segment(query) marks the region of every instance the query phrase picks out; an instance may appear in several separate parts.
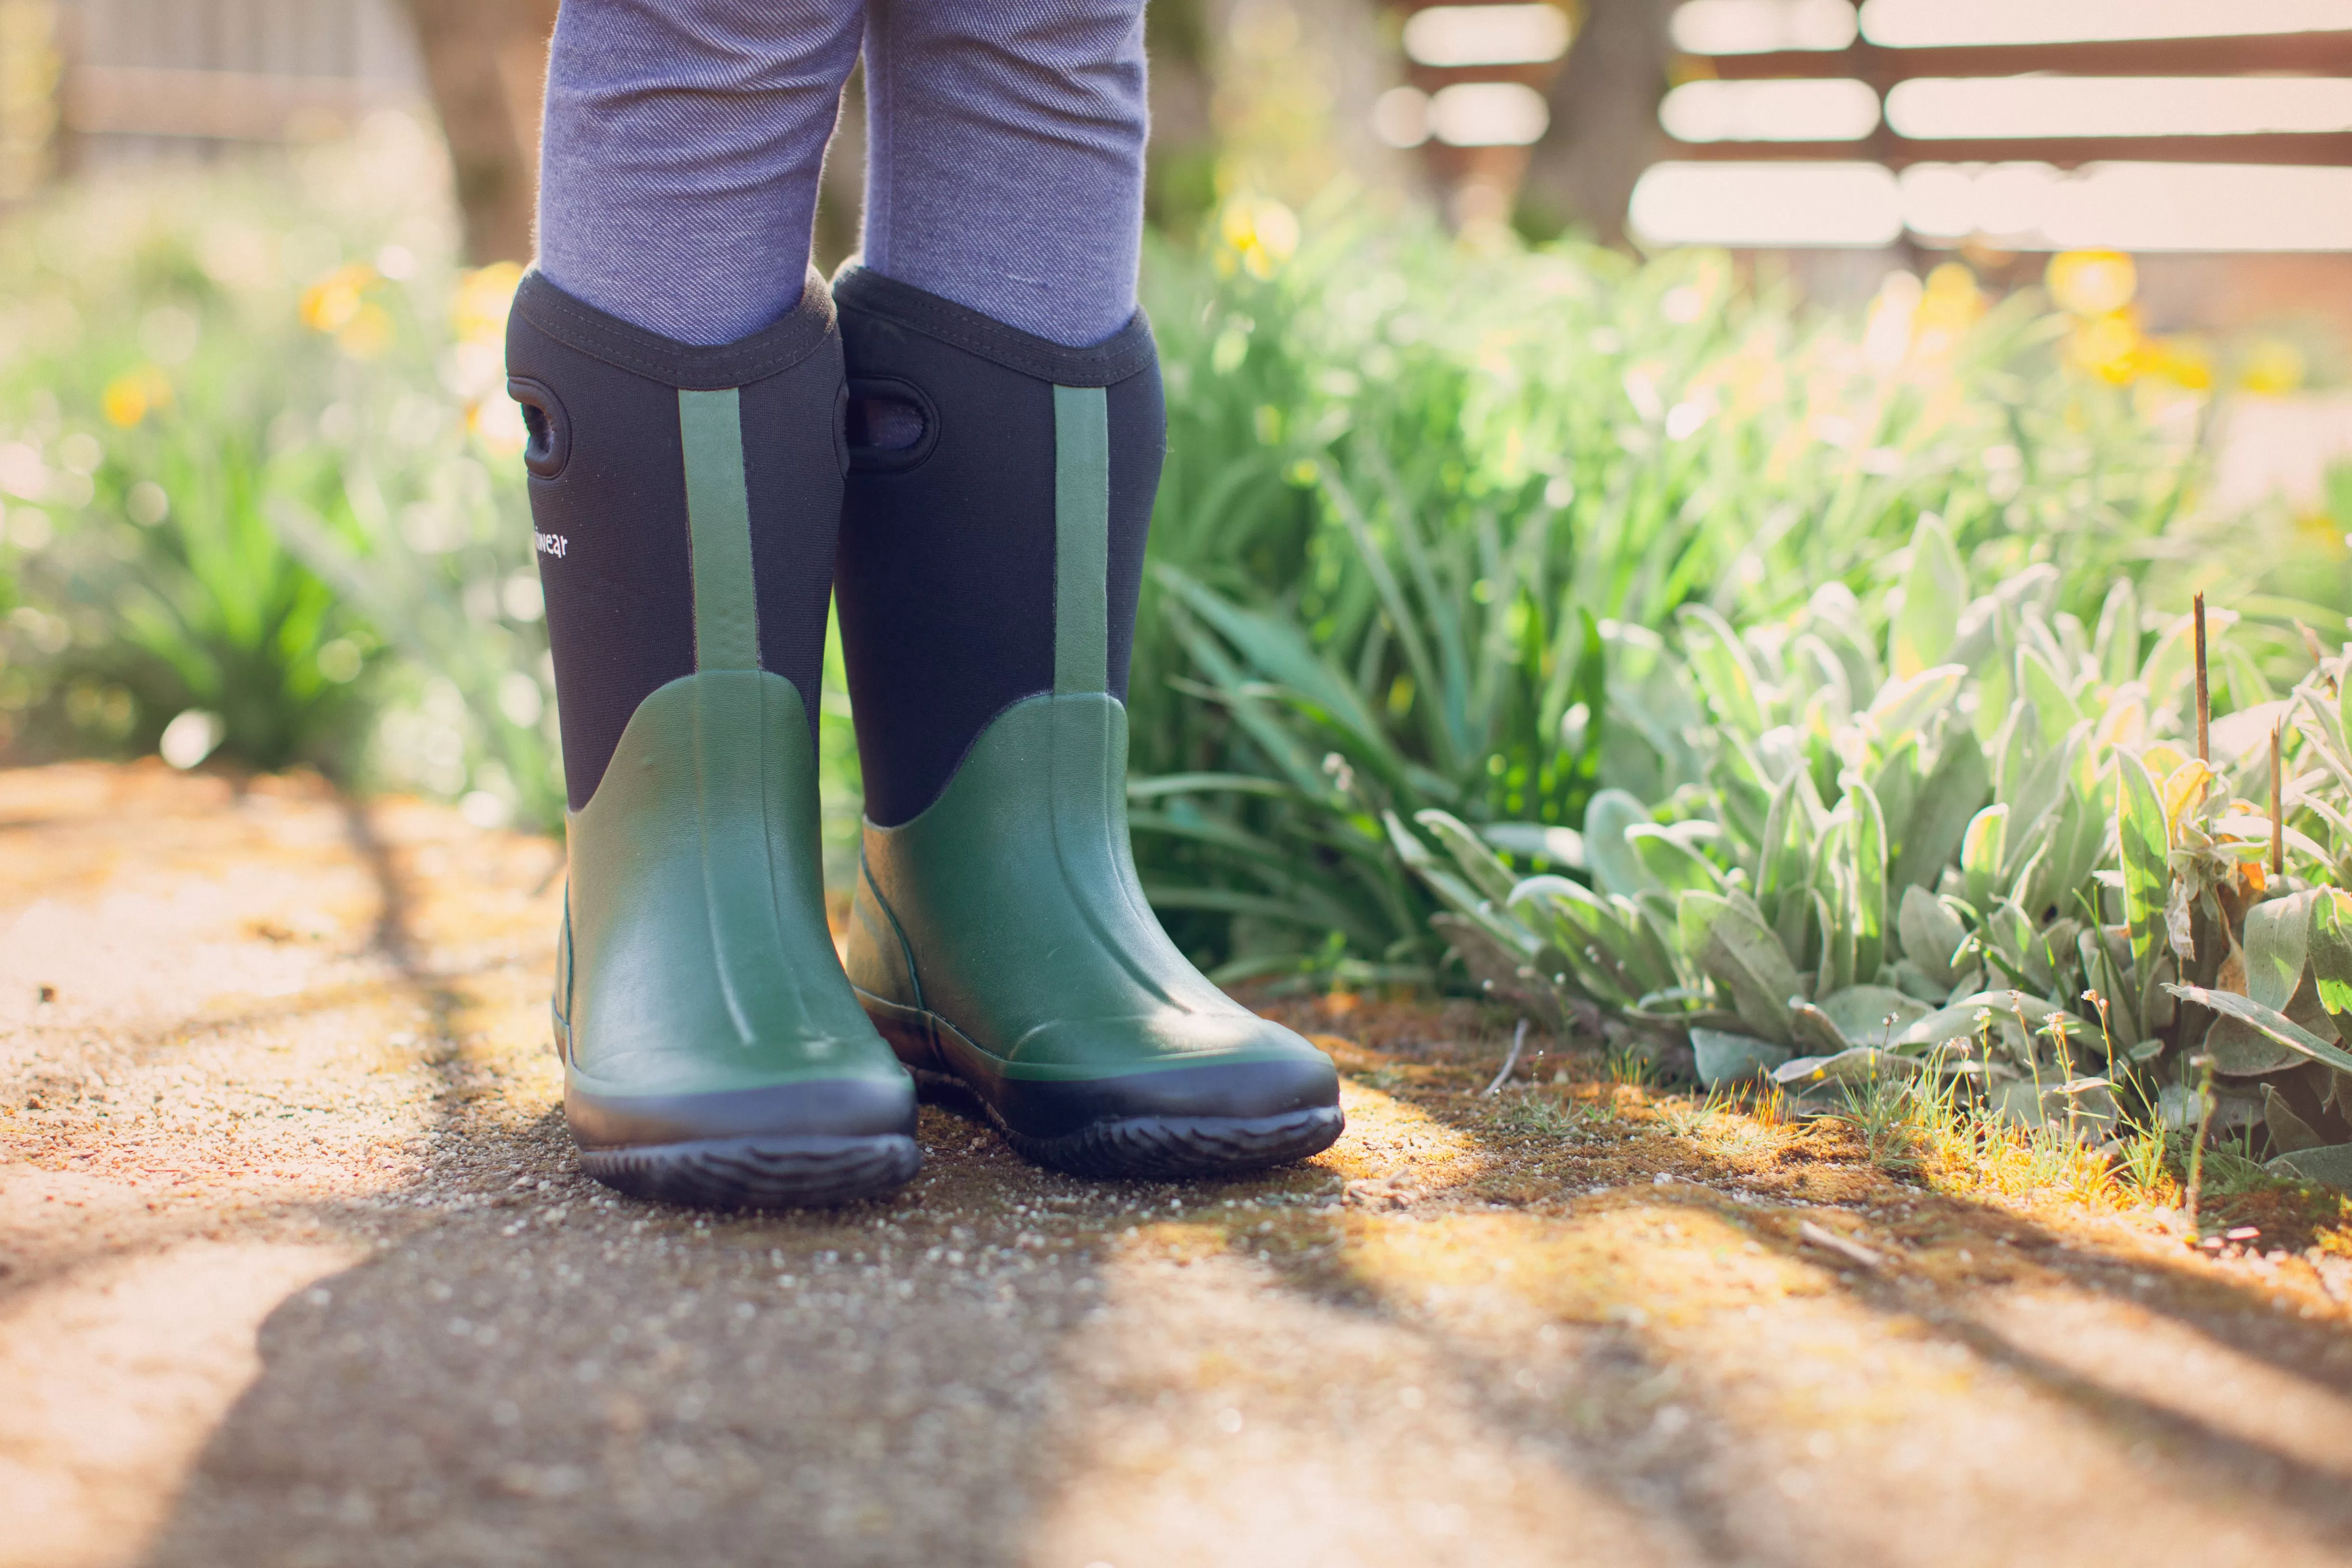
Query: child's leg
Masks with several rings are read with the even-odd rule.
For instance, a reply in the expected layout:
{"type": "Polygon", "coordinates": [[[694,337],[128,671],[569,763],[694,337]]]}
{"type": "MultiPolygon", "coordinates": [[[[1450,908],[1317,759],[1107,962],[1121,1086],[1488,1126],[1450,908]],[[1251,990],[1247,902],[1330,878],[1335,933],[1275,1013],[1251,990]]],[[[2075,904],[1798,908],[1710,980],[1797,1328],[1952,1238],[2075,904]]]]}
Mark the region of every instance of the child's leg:
{"type": "Polygon", "coordinates": [[[867,79],[873,112],[866,263],[836,284],[855,418],[835,589],[867,792],[861,874],[847,941],[847,968],[868,1013],[916,1071],[961,1079],[1027,1156],[1087,1174],[1171,1175],[1248,1170],[1315,1152],[1340,1131],[1335,1068],[1315,1047],[1224,998],[1169,941],[1150,913],[1129,853],[1124,784],[1128,662],[1165,433],[1155,346],[1134,297],[1145,132],[1140,0],[871,0],[867,79]]]}
{"type": "Polygon", "coordinates": [[[866,58],[869,156],[863,262],[874,270],[1062,345],[1097,344],[1125,325],[1134,311],[1148,123],[1142,0],[870,0],[866,58]]]}
{"type": "Polygon", "coordinates": [[[539,220],[539,268],[564,290],[632,323],[694,346],[729,342],[777,321],[801,299],[824,151],[837,119],[841,89],[857,56],[863,18],[857,0],[565,0],[552,42],[547,90],[539,220]]]}
{"type": "Polygon", "coordinates": [[[786,8],[759,0],[566,0],[551,58],[541,268],[519,288],[508,327],[509,384],[531,430],[526,456],[563,737],[569,868],[552,1020],[565,1070],[566,1116],[589,1173],[632,1194],[723,1205],[824,1203],[887,1189],[917,1169],[914,1088],[846,984],[824,919],[814,734],[842,487],[843,360],[832,300],[805,260],[819,162],[857,37],[856,0],[786,8]]]}

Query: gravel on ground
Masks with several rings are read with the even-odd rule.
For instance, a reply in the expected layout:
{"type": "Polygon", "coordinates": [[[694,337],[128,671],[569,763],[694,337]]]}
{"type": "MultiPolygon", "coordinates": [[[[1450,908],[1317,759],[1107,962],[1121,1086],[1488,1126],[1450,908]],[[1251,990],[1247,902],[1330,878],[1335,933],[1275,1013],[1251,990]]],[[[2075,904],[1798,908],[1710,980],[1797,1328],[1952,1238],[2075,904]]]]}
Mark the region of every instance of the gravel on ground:
{"type": "Polygon", "coordinates": [[[1477,1006],[1326,998],[1272,1006],[1339,1058],[1350,1128],[1325,1156],[1248,1181],[1089,1184],[1023,1164],[977,1121],[927,1107],[924,1173],[895,1198],[828,1213],[719,1217],[620,1199],[579,1176],[564,1133],[544,1006],[562,871],[560,847],[415,802],[352,803],[314,778],[237,779],[79,763],[0,774],[0,1566],[31,1568],[525,1564],[1405,1565],[2342,1563],[2352,1554],[2352,1237],[2285,1216],[2216,1258],[2159,1210],[1942,1195],[1881,1170],[1839,1123],[1774,1126],[1611,1080],[1591,1055],[1536,1038],[1530,1080],[1485,1097],[1513,1020],[1477,1006]]]}

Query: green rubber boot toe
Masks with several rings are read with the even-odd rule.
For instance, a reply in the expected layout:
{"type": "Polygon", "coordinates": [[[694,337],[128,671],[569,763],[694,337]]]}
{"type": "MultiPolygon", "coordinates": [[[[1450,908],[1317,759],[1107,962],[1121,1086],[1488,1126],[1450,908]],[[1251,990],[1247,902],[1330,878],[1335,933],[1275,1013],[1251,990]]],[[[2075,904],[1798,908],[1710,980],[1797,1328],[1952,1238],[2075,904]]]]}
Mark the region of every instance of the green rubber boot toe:
{"type": "Polygon", "coordinates": [[[632,715],[595,795],[570,818],[571,878],[555,1009],[556,1039],[566,1067],[566,1113],[587,1173],[630,1194],[711,1206],[763,1207],[835,1203],[898,1186],[917,1171],[915,1085],[868,1022],[835,959],[822,908],[814,760],[799,694],[784,678],[761,670],[715,670],[679,679],[656,690],[632,715]]]}
{"type": "Polygon", "coordinates": [[[1126,712],[1112,696],[1096,692],[1031,697],[990,723],[939,799],[911,821],[891,827],[866,823],[845,964],[868,1015],[926,1087],[962,1084],[1024,1156],[1074,1173],[1099,1176],[1188,1176],[1244,1172],[1302,1158],[1330,1145],[1343,1130],[1334,1064],[1308,1041],[1225,998],[1169,941],[1146,903],[1130,858],[1125,805],[1126,712]]]}

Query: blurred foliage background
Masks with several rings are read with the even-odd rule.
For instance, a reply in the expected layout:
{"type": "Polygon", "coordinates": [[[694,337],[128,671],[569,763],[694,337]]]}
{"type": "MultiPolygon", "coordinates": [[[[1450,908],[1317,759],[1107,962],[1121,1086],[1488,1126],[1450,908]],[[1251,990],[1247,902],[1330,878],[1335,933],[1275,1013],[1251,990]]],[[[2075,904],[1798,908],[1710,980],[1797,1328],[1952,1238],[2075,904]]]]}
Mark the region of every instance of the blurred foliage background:
{"type": "Polygon", "coordinates": [[[520,426],[503,393],[504,313],[520,269],[457,266],[438,141],[408,117],[381,114],[355,137],[306,150],[284,167],[80,183],[0,226],[0,479],[7,542],[0,550],[0,736],[12,761],[77,752],[161,752],[177,766],[209,757],[255,770],[308,763],[362,787],[412,789],[462,801],[478,819],[552,824],[562,796],[552,769],[553,711],[519,461],[520,426]]]}

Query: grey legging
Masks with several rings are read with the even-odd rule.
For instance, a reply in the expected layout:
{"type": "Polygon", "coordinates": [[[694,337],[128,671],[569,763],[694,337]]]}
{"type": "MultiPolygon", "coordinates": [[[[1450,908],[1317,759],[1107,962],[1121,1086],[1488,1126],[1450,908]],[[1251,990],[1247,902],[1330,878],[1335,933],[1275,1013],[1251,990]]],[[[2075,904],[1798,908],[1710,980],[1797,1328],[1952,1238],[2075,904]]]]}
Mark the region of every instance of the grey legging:
{"type": "Polygon", "coordinates": [[[863,259],[872,268],[1045,338],[1078,347],[1106,340],[1134,313],[1147,120],[1141,0],[563,0],[550,61],[540,208],[540,267],[561,288],[633,323],[691,344],[726,343],[772,323],[797,302],[803,289],[823,156],[846,78],[864,46],[869,133],[863,259]]]}

